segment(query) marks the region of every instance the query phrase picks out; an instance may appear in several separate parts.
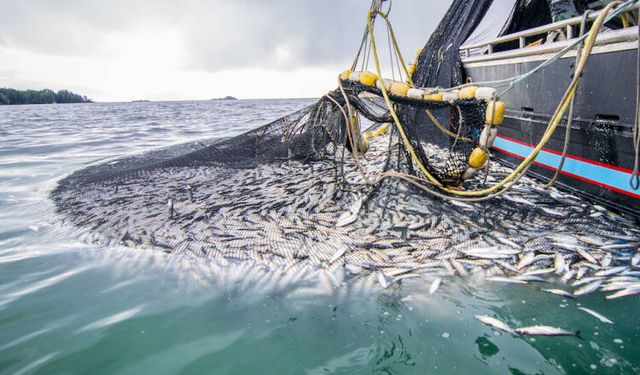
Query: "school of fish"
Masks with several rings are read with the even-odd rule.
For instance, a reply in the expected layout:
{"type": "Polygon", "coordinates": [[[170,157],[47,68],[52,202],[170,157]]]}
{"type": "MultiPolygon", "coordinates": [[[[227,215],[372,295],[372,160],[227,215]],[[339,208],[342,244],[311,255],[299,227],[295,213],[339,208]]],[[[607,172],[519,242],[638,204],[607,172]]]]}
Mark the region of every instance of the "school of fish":
{"type": "MultiPolygon", "coordinates": [[[[544,292],[570,298],[603,291],[608,299],[640,294],[640,229],[635,221],[554,189],[546,190],[535,180],[524,177],[507,193],[493,200],[477,203],[447,201],[432,197],[399,180],[387,179],[375,187],[368,185],[362,175],[362,168],[371,175],[382,172],[390,147],[389,135],[372,140],[368,153],[359,158],[359,167],[350,156],[337,160],[302,161],[290,160],[262,164],[253,168],[232,168],[227,165],[165,168],[91,184],[78,189],[58,190],[54,196],[59,212],[73,224],[85,229],[87,241],[161,250],[173,254],[186,254],[206,259],[247,262],[256,264],[327,270],[347,278],[372,276],[382,288],[397,287],[406,279],[423,279],[430,283],[429,293],[436,293],[444,277],[520,284],[537,283],[544,292]],[[548,281],[563,287],[545,288],[548,281]]],[[[491,183],[509,170],[498,163],[492,163],[487,182],[491,183]]]]}

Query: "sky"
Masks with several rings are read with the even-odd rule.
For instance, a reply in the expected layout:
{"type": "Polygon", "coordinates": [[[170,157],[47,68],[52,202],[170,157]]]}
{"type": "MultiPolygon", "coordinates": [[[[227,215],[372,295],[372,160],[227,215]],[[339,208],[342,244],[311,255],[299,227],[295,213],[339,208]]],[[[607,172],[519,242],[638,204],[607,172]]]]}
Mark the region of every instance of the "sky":
{"type": "MultiPolygon", "coordinates": [[[[336,87],[337,75],[351,65],[362,37],[370,2],[365,0],[103,0],[0,0],[0,86],[21,89],[67,89],[99,101],[212,99],[229,95],[241,98],[275,98],[318,97],[336,87]]],[[[418,48],[423,46],[450,4],[451,0],[395,0],[390,16],[404,56],[410,61],[418,48]]],[[[389,60],[384,29],[377,27],[382,63],[389,60]]]]}

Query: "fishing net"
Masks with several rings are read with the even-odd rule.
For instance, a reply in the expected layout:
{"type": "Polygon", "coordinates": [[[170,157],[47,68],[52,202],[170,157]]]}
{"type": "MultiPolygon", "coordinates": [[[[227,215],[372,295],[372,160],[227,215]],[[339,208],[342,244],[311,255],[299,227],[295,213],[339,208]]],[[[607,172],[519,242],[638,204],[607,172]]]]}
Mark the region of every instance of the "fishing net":
{"type": "MultiPolygon", "coordinates": [[[[168,252],[188,252],[200,255],[233,251],[237,255],[238,248],[228,244],[231,239],[249,254],[261,253],[260,257],[283,256],[283,251],[294,251],[296,257],[309,257],[325,261],[335,255],[335,248],[322,243],[340,235],[338,228],[356,223],[368,232],[380,227],[380,222],[397,223],[397,214],[384,214],[375,220],[356,220],[374,206],[386,205],[385,195],[394,200],[413,187],[385,178],[389,172],[424,179],[417,163],[444,186],[461,186],[470,155],[476,146],[485,123],[486,102],[474,99],[445,101],[432,101],[388,94],[403,124],[407,144],[393,122],[389,107],[380,88],[344,78],[339,90],[328,93],[314,104],[256,129],[230,139],[201,141],[89,167],[62,180],[52,194],[59,211],[65,214],[77,225],[90,227],[96,241],[117,242],[135,246],[161,248],[168,252]],[[325,228],[322,241],[301,240],[282,247],[274,246],[276,233],[267,233],[272,221],[281,221],[286,217],[301,237],[325,228]],[[249,235],[250,223],[261,222],[261,241],[249,235]]],[[[462,1],[456,1],[419,57],[413,79],[422,84],[451,85],[464,80],[457,50],[481,18],[492,1],[475,1],[472,7],[462,1]],[[451,45],[443,52],[441,45],[451,45]]],[[[418,241],[409,246],[413,250],[424,244],[418,241]]],[[[283,225],[276,225],[280,234],[283,225]]]]}
{"type": "MultiPolygon", "coordinates": [[[[464,177],[486,122],[487,100],[463,99],[432,101],[388,93],[388,101],[379,87],[343,78],[340,89],[329,93],[312,105],[256,129],[229,139],[210,139],[87,167],[60,181],[52,196],[58,211],[76,225],[88,230],[84,233],[89,241],[163,250],[168,253],[194,255],[208,259],[239,259],[279,265],[305,261],[355,274],[380,270],[383,287],[387,278],[401,279],[406,274],[447,272],[463,275],[474,267],[492,274],[516,273],[517,255],[527,253],[541,255],[526,266],[549,266],[557,252],[566,262],[577,261],[575,251],[553,245],[567,240],[555,237],[558,229],[569,226],[576,235],[602,236],[604,242],[616,231],[616,238],[635,238],[639,234],[628,220],[606,221],[572,198],[560,196],[553,198],[532,189],[522,189],[479,207],[466,203],[441,201],[423,192],[436,189],[424,180],[427,172],[439,184],[460,189],[474,188],[496,180],[489,176],[464,177]],[[477,253],[477,248],[497,248],[490,258],[477,253]],[[394,126],[393,109],[403,127],[394,126]]],[[[489,8],[491,0],[455,1],[434,35],[419,56],[413,79],[419,87],[452,86],[465,82],[457,49],[489,8]]],[[[494,172],[506,174],[509,170],[494,164],[494,172]]],[[[607,252],[591,249],[599,259],[607,252]]]]}

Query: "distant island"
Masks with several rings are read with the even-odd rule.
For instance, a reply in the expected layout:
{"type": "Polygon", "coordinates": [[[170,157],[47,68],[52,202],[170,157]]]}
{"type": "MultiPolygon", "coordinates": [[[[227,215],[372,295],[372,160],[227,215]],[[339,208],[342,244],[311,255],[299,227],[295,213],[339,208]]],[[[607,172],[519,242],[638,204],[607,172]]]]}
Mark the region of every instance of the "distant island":
{"type": "Polygon", "coordinates": [[[238,100],[238,99],[232,96],[226,96],[222,98],[211,99],[214,100],[238,100]]]}
{"type": "Polygon", "coordinates": [[[89,98],[74,93],[67,90],[54,91],[49,89],[39,90],[17,90],[9,88],[0,88],[0,105],[36,104],[69,103],[89,103],[93,102],[89,98]]]}

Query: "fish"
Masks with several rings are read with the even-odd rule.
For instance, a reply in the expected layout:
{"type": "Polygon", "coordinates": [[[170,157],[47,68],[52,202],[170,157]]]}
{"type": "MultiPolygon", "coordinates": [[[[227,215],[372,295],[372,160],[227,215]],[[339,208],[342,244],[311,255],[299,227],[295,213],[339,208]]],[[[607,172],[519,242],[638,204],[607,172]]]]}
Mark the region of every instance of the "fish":
{"type": "Polygon", "coordinates": [[[596,280],[574,291],[574,296],[577,296],[589,294],[595,292],[602,285],[603,281],[601,280],[596,280]]]}
{"type": "Polygon", "coordinates": [[[601,322],[609,324],[614,324],[614,322],[597,312],[587,308],[581,307],[579,307],[577,308],[595,317],[601,321],[601,322]]]}
{"type": "Polygon", "coordinates": [[[571,270],[567,272],[562,276],[561,281],[566,284],[567,283],[575,276],[576,276],[576,272],[575,270],[571,270]]]}
{"type": "Polygon", "coordinates": [[[613,294],[609,295],[606,296],[606,299],[615,299],[628,296],[635,295],[640,293],[640,285],[636,285],[624,289],[617,292],[613,294]]]}
{"type": "Polygon", "coordinates": [[[430,287],[429,290],[429,294],[433,295],[434,294],[435,294],[438,289],[439,288],[442,281],[442,279],[438,278],[432,282],[430,287]]]}
{"type": "Polygon", "coordinates": [[[556,271],[556,274],[559,274],[565,270],[566,264],[564,257],[562,254],[556,254],[554,258],[554,267],[556,271]]]}
{"type": "Polygon", "coordinates": [[[593,264],[597,264],[597,260],[591,254],[585,250],[581,248],[576,248],[576,252],[583,258],[589,262],[593,264]]]}
{"type": "Polygon", "coordinates": [[[521,281],[534,282],[541,282],[545,283],[549,281],[538,276],[532,275],[522,274],[524,275],[519,275],[511,277],[513,278],[513,279],[521,281]]]}
{"type": "Polygon", "coordinates": [[[500,259],[509,258],[519,253],[518,250],[500,248],[494,247],[490,247],[488,248],[474,248],[465,250],[461,250],[464,254],[478,258],[491,259],[500,259]]]}
{"type": "Polygon", "coordinates": [[[555,268],[545,268],[541,269],[535,269],[527,272],[523,275],[532,276],[539,275],[543,275],[550,274],[555,272],[555,268]]]}
{"type": "Polygon", "coordinates": [[[640,252],[639,252],[632,256],[630,262],[633,267],[639,267],[640,263],[640,252]]]}
{"type": "Polygon", "coordinates": [[[486,277],[485,280],[489,280],[490,281],[507,283],[518,284],[527,284],[527,282],[522,280],[518,280],[513,278],[504,277],[496,276],[492,276],[490,277],[486,277]]]}
{"type": "Polygon", "coordinates": [[[620,267],[615,267],[607,269],[604,269],[595,273],[594,275],[597,276],[609,276],[613,275],[618,274],[628,269],[628,267],[626,266],[618,266],[620,267]]]}
{"type": "Polygon", "coordinates": [[[358,215],[350,211],[346,211],[339,217],[336,223],[336,227],[339,228],[344,227],[355,222],[357,220],[358,216],[358,215]]]}
{"type": "Polygon", "coordinates": [[[458,261],[454,259],[451,259],[450,262],[453,267],[458,273],[461,277],[465,277],[468,276],[468,273],[464,266],[458,261]]]}
{"type": "Polygon", "coordinates": [[[516,269],[521,269],[533,263],[533,262],[535,258],[535,253],[531,252],[527,253],[523,256],[522,257],[516,266],[516,269]]]}
{"type": "Polygon", "coordinates": [[[575,299],[575,296],[572,294],[566,291],[559,289],[542,289],[544,292],[560,296],[572,299],[575,299]]]}
{"type": "Polygon", "coordinates": [[[378,281],[380,284],[384,289],[388,288],[389,284],[385,277],[383,273],[379,271],[377,274],[378,281]]]}
{"type": "Polygon", "coordinates": [[[503,244],[514,248],[517,249],[521,249],[522,247],[513,241],[507,238],[501,237],[496,237],[497,241],[498,241],[503,244]]]}
{"type": "Polygon", "coordinates": [[[508,326],[508,325],[501,321],[495,318],[485,315],[474,315],[474,318],[481,322],[482,323],[488,326],[499,330],[502,331],[513,334],[514,330],[508,326]]]}
{"type": "Polygon", "coordinates": [[[345,246],[344,246],[339,249],[339,250],[335,252],[331,259],[329,260],[329,264],[331,264],[338,260],[340,258],[347,252],[348,248],[345,246]]]}
{"type": "Polygon", "coordinates": [[[560,211],[544,207],[540,207],[541,210],[550,216],[556,217],[559,218],[564,218],[568,215],[566,213],[560,212],[560,211]]]}
{"type": "Polygon", "coordinates": [[[613,260],[613,256],[609,253],[610,254],[606,254],[602,259],[600,264],[602,268],[606,268],[610,266],[613,260]]]}
{"type": "Polygon", "coordinates": [[[580,335],[581,331],[571,331],[556,327],[536,325],[537,326],[532,326],[517,328],[513,331],[516,333],[521,335],[536,336],[575,336],[581,339],[580,335]]]}
{"type": "Polygon", "coordinates": [[[450,203],[455,206],[465,209],[470,210],[475,210],[475,208],[473,205],[460,201],[455,200],[451,200],[450,203]]]}

